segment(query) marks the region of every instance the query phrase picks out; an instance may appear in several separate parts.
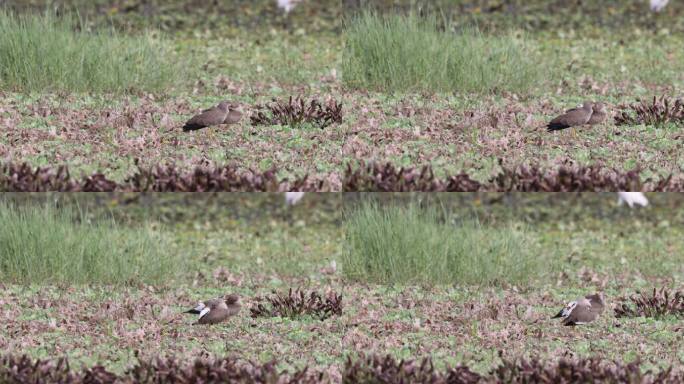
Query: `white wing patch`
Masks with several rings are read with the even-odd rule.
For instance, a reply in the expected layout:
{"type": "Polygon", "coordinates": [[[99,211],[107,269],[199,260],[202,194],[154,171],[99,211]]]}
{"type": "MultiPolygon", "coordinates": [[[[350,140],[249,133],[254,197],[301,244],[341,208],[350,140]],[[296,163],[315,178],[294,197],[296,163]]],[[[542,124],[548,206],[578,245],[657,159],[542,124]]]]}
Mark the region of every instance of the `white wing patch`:
{"type": "Polygon", "coordinates": [[[569,316],[574,308],[577,306],[577,302],[575,301],[571,301],[573,302],[568,303],[566,307],[562,310],[561,315],[561,317],[565,318],[569,316]]]}
{"type": "Polygon", "coordinates": [[[194,309],[194,310],[199,311],[201,311],[206,307],[204,303],[202,302],[200,302],[194,309]]]}
{"type": "Polygon", "coordinates": [[[207,308],[202,309],[199,315],[199,319],[200,319],[210,312],[210,308],[207,307],[207,308]]]}

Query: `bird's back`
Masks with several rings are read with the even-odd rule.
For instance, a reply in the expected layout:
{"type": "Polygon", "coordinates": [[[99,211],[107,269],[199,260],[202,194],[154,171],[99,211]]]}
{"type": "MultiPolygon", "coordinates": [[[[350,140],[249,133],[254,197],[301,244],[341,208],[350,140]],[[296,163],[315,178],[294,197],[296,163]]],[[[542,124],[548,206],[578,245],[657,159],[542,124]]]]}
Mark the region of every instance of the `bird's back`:
{"type": "Polygon", "coordinates": [[[215,107],[204,111],[199,114],[194,116],[189,120],[186,123],[183,128],[185,131],[198,129],[214,125],[222,124],[227,117],[229,112],[228,110],[219,107],[215,107]]]}
{"type": "Polygon", "coordinates": [[[591,117],[591,106],[588,110],[586,106],[578,108],[574,108],[569,110],[563,114],[553,119],[547,126],[548,130],[552,131],[557,130],[568,128],[574,126],[582,125],[587,123],[591,117]]]}

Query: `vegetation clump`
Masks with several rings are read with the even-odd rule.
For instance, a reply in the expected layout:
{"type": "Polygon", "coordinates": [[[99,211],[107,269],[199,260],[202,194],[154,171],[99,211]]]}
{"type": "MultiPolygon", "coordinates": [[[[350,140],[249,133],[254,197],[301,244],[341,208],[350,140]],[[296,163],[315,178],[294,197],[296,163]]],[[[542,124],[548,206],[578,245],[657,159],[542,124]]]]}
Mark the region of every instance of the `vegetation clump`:
{"type": "Polygon", "coordinates": [[[641,292],[637,292],[636,294],[629,297],[629,302],[623,302],[614,309],[615,316],[619,318],[624,317],[645,317],[658,318],[670,315],[684,317],[684,292],[680,291],[673,292],[663,287],[659,289],[654,288],[651,295],[641,292]]]}
{"type": "Polygon", "coordinates": [[[662,126],[670,123],[679,124],[684,124],[684,102],[681,98],[675,100],[664,95],[659,98],[654,96],[650,103],[644,100],[639,99],[636,103],[629,105],[626,110],[621,111],[615,118],[616,125],[636,125],[641,124],[655,126],[662,126]]]}
{"type": "Polygon", "coordinates": [[[323,102],[315,98],[308,101],[301,97],[294,98],[290,96],[287,102],[282,100],[274,99],[272,103],[266,105],[257,107],[258,111],[250,118],[253,125],[280,125],[294,127],[298,127],[305,123],[310,123],[322,129],[334,123],[338,124],[342,123],[342,103],[333,99],[323,102]],[[270,114],[268,115],[262,110],[267,110],[270,114]]]}
{"type": "Polygon", "coordinates": [[[341,316],[343,307],[342,302],[342,295],[332,292],[325,296],[316,291],[306,292],[299,289],[293,290],[290,288],[287,295],[281,294],[274,291],[272,295],[266,298],[270,306],[266,306],[260,303],[255,307],[251,308],[251,317],[284,317],[295,318],[305,315],[310,315],[319,319],[324,320],[334,316],[341,316]]]}
{"type": "Polygon", "coordinates": [[[592,192],[623,190],[663,192],[684,190],[684,180],[670,175],[655,180],[649,179],[642,181],[641,170],[637,169],[624,172],[606,166],[562,166],[556,169],[548,169],[534,165],[522,165],[515,168],[501,167],[500,173],[485,182],[478,181],[465,172],[438,178],[430,166],[415,167],[411,166],[400,167],[388,162],[360,162],[355,165],[348,163],[340,187],[326,183],[326,179],[310,179],[308,175],[290,179],[278,177],[279,169],[275,167],[262,171],[241,168],[234,164],[222,165],[211,165],[204,162],[186,170],[172,164],[144,167],[138,164],[136,172],[120,182],[111,180],[104,174],[97,172],[79,178],[71,176],[68,166],[44,167],[33,167],[27,163],[0,163],[0,191],[11,192],[110,192],[114,191],[145,192],[230,192],[333,191],[339,188],[343,191],[374,192],[502,192],[509,191],[532,192],[592,192]]]}
{"type": "MultiPolygon", "coordinates": [[[[486,374],[478,374],[466,366],[460,365],[439,370],[434,367],[431,359],[397,359],[389,355],[361,355],[356,358],[348,358],[341,373],[341,382],[367,384],[375,383],[458,384],[492,383],[586,383],[590,382],[639,384],[676,383],[684,379],[680,373],[673,373],[672,366],[655,372],[648,370],[643,372],[640,361],[625,363],[594,358],[573,360],[565,359],[555,362],[535,358],[514,360],[503,359],[500,365],[486,374]]],[[[72,369],[65,358],[54,360],[33,360],[27,356],[6,355],[0,358],[0,381],[7,384],[22,383],[53,382],[74,384],[87,383],[157,383],[161,382],[178,383],[261,383],[265,384],[288,383],[309,384],[327,382],[325,373],[316,373],[305,368],[291,372],[277,368],[278,362],[257,363],[233,357],[217,359],[196,359],[188,363],[173,358],[146,360],[138,359],[135,365],[120,374],[110,372],[100,365],[79,369],[72,369]]]]}

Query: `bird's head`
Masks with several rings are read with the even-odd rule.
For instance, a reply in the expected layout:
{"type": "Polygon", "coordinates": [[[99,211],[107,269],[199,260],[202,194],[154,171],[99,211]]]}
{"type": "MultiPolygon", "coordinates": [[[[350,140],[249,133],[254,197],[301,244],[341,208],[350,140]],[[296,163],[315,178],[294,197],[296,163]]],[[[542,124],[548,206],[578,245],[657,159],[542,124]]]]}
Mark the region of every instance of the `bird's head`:
{"type": "Polygon", "coordinates": [[[229,294],[224,297],[225,302],[229,305],[234,304],[238,304],[239,302],[239,296],[236,294],[229,294]]]}
{"type": "Polygon", "coordinates": [[[588,299],[592,302],[600,303],[602,306],[605,302],[605,298],[603,290],[594,294],[587,296],[587,300],[588,299]]]}
{"type": "Polygon", "coordinates": [[[600,102],[595,102],[592,107],[594,112],[602,112],[600,113],[606,112],[606,106],[604,103],[600,102]]]}

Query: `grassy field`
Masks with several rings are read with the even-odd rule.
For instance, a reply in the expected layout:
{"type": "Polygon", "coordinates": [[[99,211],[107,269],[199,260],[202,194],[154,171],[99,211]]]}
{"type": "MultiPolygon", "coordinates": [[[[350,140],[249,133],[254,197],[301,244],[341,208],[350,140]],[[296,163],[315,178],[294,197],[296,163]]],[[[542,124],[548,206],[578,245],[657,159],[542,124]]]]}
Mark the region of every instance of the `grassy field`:
{"type": "MultiPolygon", "coordinates": [[[[441,2],[428,10],[439,11],[436,23],[404,25],[397,15],[384,32],[372,21],[357,23],[334,2],[304,2],[287,17],[278,12],[273,1],[235,1],[233,7],[211,9],[189,1],[142,4],[105,1],[66,4],[79,6],[83,41],[102,39],[113,25],[124,53],[128,41],[148,41],[154,46],[131,68],[126,60],[110,62],[94,46],[85,51],[95,64],[106,62],[124,72],[109,71],[103,80],[87,80],[99,70],[68,74],[69,81],[53,77],[50,87],[38,87],[40,76],[2,74],[0,94],[0,120],[4,134],[0,136],[0,160],[27,163],[37,166],[68,165],[73,176],[101,172],[118,182],[134,172],[136,161],[143,166],[173,163],[186,170],[205,161],[261,170],[277,167],[280,177],[309,176],[310,180],[324,180],[335,186],[348,163],[360,160],[390,161],[401,166],[432,165],[438,176],[466,172],[482,182],[499,173],[501,165],[511,167],[529,163],[552,169],[562,164],[602,164],[622,171],[644,167],[643,178],[683,173],[682,124],[615,126],[610,119],[603,125],[549,134],[543,126],[554,116],[586,99],[605,101],[613,114],[638,99],[656,95],[681,96],[684,70],[681,35],[683,6],[675,2],[659,15],[648,12],[646,3],[610,1],[601,4],[566,5],[539,1],[512,1],[510,6],[498,7],[495,1],[480,2],[477,6],[461,1],[441,2]],[[331,97],[343,103],[344,121],[325,128],[251,125],[249,117],[260,104],[299,95],[324,101],[331,97]],[[225,98],[239,103],[245,115],[239,124],[186,133],[180,127],[191,115],[225,98]],[[179,63],[185,69],[169,78],[167,63],[179,63]],[[118,84],[108,84],[122,73],[131,73],[118,84]],[[385,36],[381,46],[367,36],[385,36]],[[159,51],[153,61],[144,58],[159,51]]],[[[41,2],[9,2],[10,8],[41,13],[41,2]]],[[[57,63],[68,58],[59,49],[44,56],[57,63]]],[[[0,64],[18,51],[1,50],[0,64]]],[[[378,3],[379,8],[391,8],[389,0],[378,3]]]]}
{"type": "MultiPolygon", "coordinates": [[[[264,362],[275,358],[281,368],[307,367],[336,379],[347,356],[359,351],[387,353],[400,358],[431,356],[438,367],[463,363],[483,374],[500,362],[499,351],[507,358],[535,355],[548,360],[593,356],[629,362],[641,357],[646,368],[673,365],[679,370],[684,360],[681,350],[681,320],[671,315],[659,318],[615,318],[612,310],[636,291],[662,287],[681,290],[684,285],[682,229],[684,199],[678,194],[652,194],[649,208],[632,210],[617,206],[614,194],[491,194],[351,195],[311,194],[289,210],[280,195],[258,194],[58,195],[3,195],[3,200],[30,206],[46,200],[66,210],[77,202],[84,219],[94,224],[115,222],[120,231],[150,227],[155,235],[173,240],[157,252],[184,259],[183,269],[161,281],[143,279],[122,285],[103,284],[97,276],[88,276],[85,284],[73,282],[49,283],[37,276],[28,283],[18,284],[2,279],[0,350],[44,358],[69,357],[73,366],[101,364],[118,373],[134,363],[136,354],[144,358],[173,355],[181,359],[232,356],[264,362]],[[348,242],[350,228],[378,229],[369,221],[351,220],[353,215],[404,212],[406,226],[424,225],[430,211],[421,211],[418,206],[437,208],[443,215],[428,220],[456,234],[475,219],[487,236],[481,243],[490,245],[492,236],[515,229],[526,249],[511,247],[498,251],[508,260],[517,260],[521,251],[534,263],[524,281],[513,275],[482,283],[466,281],[378,284],[356,275],[347,262],[355,252],[372,252],[369,238],[363,251],[348,242]],[[286,292],[290,287],[343,294],[343,314],[322,321],[311,318],[250,318],[248,311],[273,291],[286,292]],[[244,301],[241,314],[224,324],[209,327],[193,326],[194,317],[180,313],[200,300],[229,292],[239,293],[244,301]],[[596,290],[604,290],[609,306],[597,322],[581,327],[564,327],[549,318],[571,299],[596,290]],[[337,270],[330,270],[331,261],[336,261],[337,270]],[[368,199],[376,199],[371,212],[368,199]]],[[[436,249],[432,244],[416,240],[407,256],[436,249]]],[[[480,266],[464,265],[461,272],[477,271],[480,266]]],[[[390,263],[382,268],[396,268],[390,263]]]]}

